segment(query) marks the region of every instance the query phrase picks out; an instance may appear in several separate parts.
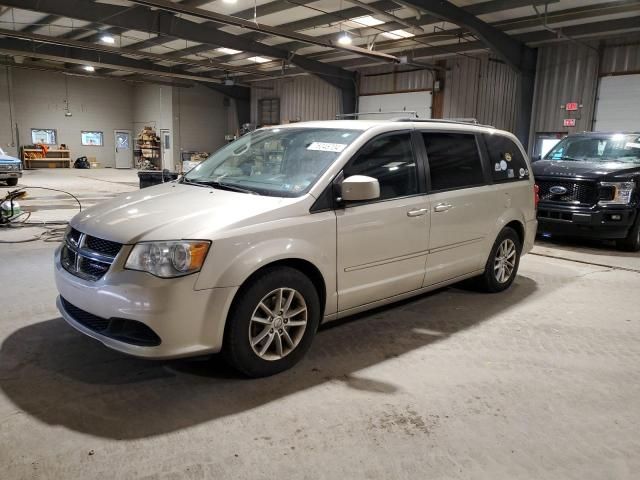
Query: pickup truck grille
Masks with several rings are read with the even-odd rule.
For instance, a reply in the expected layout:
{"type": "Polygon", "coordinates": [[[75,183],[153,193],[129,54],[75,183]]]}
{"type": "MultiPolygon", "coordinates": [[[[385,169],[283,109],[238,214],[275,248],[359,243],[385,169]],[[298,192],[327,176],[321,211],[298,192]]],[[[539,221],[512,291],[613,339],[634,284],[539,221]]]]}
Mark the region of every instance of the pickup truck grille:
{"type": "Polygon", "coordinates": [[[540,190],[539,193],[541,201],[590,205],[596,204],[598,192],[597,185],[593,182],[575,182],[564,180],[545,180],[536,180],[540,190]],[[561,187],[556,189],[560,191],[554,192],[554,187],[561,187]]]}
{"type": "Polygon", "coordinates": [[[65,237],[61,252],[61,263],[64,269],[73,275],[91,281],[96,281],[102,278],[109,269],[115,258],[121,249],[122,244],[90,236],[82,233],[75,229],[71,229],[65,237]]]}

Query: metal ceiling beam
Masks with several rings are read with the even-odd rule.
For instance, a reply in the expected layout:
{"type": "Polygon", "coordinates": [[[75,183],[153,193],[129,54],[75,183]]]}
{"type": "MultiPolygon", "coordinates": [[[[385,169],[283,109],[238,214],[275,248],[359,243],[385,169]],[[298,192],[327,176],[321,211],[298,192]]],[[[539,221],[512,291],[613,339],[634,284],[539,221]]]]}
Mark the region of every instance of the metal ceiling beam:
{"type": "MultiPolygon", "coordinates": [[[[76,40],[66,39],[58,37],[53,37],[21,31],[8,30],[0,28],[0,37],[7,37],[33,41],[41,43],[75,48],[119,55],[126,55],[185,65],[193,67],[205,67],[211,69],[218,69],[223,71],[254,74],[266,76],[267,74],[258,69],[246,67],[225,65],[220,64],[214,61],[206,61],[192,60],[181,58],[168,58],[164,55],[151,53],[125,47],[116,47],[76,40]]],[[[33,44],[37,48],[38,44],[33,44]]]]}
{"type": "Polygon", "coordinates": [[[289,61],[312,73],[339,88],[351,88],[354,77],[353,73],[334,66],[295,55],[288,51],[257,42],[181,18],[162,10],[135,9],[100,3],[93,3],[86,0],[1,0],[0,4],[13,7],[69,17],[127,29],[144,31],[197,42],[254,52],[258,54],[289,61]]]}

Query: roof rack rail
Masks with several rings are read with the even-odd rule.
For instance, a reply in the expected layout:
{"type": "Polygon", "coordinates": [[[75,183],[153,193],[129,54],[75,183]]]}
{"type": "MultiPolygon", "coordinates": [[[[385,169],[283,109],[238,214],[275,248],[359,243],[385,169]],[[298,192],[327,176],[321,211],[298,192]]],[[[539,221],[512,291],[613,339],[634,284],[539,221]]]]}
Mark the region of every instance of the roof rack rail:
{"type": "MultiPolygon", "coordinates": [[[[377,115],[400,114],[404,114],[413,115],[417,120],[418,116],[417,111],[409,111],[403,110],[405,111],[387,111],[365,112],[358,112],[346,114],[336,114],[336,119],[340,119],[356,117],[356,118],[362,115],[377,115]]],[[[415,119],[408,118],[404,120],[410,121],[415,119]]],[[[398,118],[393,120],[403,120],[398,118]]]]}
{"type": "Polygon", "coordinates": [[[456,119],[407,119],[401,118],[394,121],[405,122],[430,123],[441,123],[460,124],[480,126],[480,127],[497,128],[493,125],[481,124],[475,119],[470,118],[456,119]]]}

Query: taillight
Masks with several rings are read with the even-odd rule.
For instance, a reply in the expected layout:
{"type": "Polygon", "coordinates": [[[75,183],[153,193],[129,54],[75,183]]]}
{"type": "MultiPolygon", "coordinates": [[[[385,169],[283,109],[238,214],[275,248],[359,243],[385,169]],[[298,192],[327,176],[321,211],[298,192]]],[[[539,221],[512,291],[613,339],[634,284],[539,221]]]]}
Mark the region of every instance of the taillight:
{"type": "Polygon", "coordinates": [[[538,185],[536,184],[534,184],[534,201],[535,207],[537,210],[540,199],[539,192],[539,190],[540,190],[538,185]]]}

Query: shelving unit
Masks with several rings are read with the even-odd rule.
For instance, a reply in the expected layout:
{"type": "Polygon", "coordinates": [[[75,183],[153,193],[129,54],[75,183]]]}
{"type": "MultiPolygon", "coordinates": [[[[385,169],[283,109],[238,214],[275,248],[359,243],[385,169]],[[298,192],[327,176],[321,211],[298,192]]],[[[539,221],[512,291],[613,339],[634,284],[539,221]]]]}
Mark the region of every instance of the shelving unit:
{"type": "Polygon", "coordinates": [[[160,138],[156,134],[155,130],[150,127],[144,127],[144,128],[137,137],[134,152],[136,167],[141,170],[161,170],[160,138]]]}
{"type": "Polygon", "coordinates": [[[66,149],[49,149],[44,157],[42,150],[37,148],[23,148],[21,150],[21,158],[25,168],[59,168],[71,168],[71,159],[70,150],[66,149]]]}

